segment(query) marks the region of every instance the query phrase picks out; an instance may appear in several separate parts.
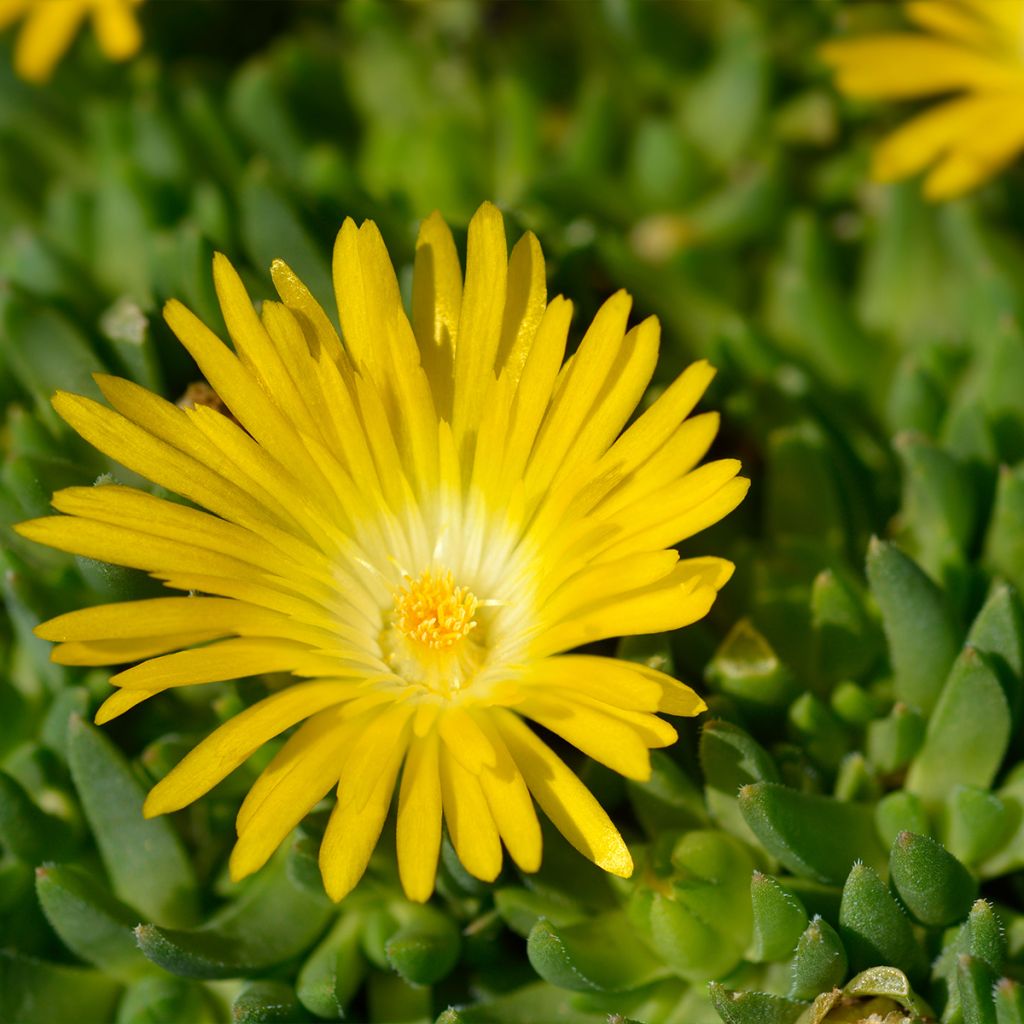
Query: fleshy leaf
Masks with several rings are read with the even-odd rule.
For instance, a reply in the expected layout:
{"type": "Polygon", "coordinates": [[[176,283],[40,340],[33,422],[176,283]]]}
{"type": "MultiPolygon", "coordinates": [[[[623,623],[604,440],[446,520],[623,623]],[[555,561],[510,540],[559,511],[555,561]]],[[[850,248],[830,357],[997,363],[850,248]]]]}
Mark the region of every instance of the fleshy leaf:
{"type": "Polygon", "coordinates": [[[73,778],[115,894],[146,917],[171,925],[189,924],[196,919],[196,884],[192,866],[176,832],[167,817],[144,819],[141,808],[146,794],[125,758],[109,739],[93,726],[75,717],[69,728],[69,762],[73,778]]]}

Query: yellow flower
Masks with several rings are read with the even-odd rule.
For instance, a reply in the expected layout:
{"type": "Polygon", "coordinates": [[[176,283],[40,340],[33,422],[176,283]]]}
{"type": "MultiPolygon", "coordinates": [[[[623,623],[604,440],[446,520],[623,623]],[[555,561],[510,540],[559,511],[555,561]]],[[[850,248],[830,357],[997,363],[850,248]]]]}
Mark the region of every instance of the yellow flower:
{"type": "Polygon", "coordinates": [[[604,303],[573,356],[563,364],[572,305],[560,296],[547,303],[543,258],[536,237],[526,233],[508,257],[501,214],[486,203],[470,222],[465,282],[450,231],[436,213],[423,222],[416,249],[411,325],[403,310],[396,277],[377,226],[346,221],[335,242],[334,277],[343,343],[322,308],[284,262],[271,267],[280,302],[264,302],[258,315],[235,270],[223,255],[214,260],[214,280],[234,352],[177,301],[167,304],[165,318],[235,419],[204,405],[185,410],[126,380],[97,377],[112,409],[84,397],[58,392],[55,409],[88,441],[126,467],[208,511],[115,484],[60,490],[52,503],[63,514],[20,524],[21,535],[65,551],[142,570],[190,594],[75,610],[38,627],[60,663],[87,665],[139,661],[111,678],[117,688],[96,715],[100,724],[168,688],[270,673],[291,673],[291,682],[216,729],[150,792],[146,815],[175,811],[203,795],[267,741],[301,722],[256,782],[240,808],[230,870],[239,879],[260,868],[306,813],[336,785],[339,791],[319,855],[327,892],[339,900],[358,882],[378,839],[398,780],[397,845],[399,874],[408,897],[422,901],[432,894],[443,816],[458,857],[473,876],[492,881],[502,866],[502,847],[527,872],[541,863],[541,837],[533,800],[575,847],[610,873],[631,874],[631,856],[612,821],[563,761],[523,721],[530,718],[629,779],[649,777],[649,748],[671,745],[677,732],[655,712],[696,715],[705,705],[689,687],[639,664],[567,650],[605,638],[675,629],[704,617],[734,567],[713,556],[682,559],[669,547],[720,519],[740,502],[748,487],[734,459],[698,466],[718,428],[714,412],[688,417],[714,373],[705,362],[690,366],[621,436],[656,367],[660,327],[653,317],[627,331],[631,299],[621,291],[604,303]]]}
{"type": "Polygon", "coordinates": [[[907,15],[924,33],[888,33],[830,42],[822,50],[823,59],[835,69],[839,88],[851,96],[869,99],[905,99],[943,95],[948,97],[894,131],[875,150],[872,176],[881,181],[898,180],[931,168],[924,182],[925,195],[938,201],[964,194],[996,174],[1024,149],[1024,0],[914,0],[903,5],[907,15]]]}
{"type": "Polygon", "coordinates": [[[133,9],[143,0],[0,0],[0,30],[23,16],[25,23],[17,40],[14,62],[17,73],[26,80],[38,83],[46,81],[60,59],[68,49],[82,21],[89,15],[101,50],[111,61],[127,60],[139,50],[142,35],[133,9]]]}

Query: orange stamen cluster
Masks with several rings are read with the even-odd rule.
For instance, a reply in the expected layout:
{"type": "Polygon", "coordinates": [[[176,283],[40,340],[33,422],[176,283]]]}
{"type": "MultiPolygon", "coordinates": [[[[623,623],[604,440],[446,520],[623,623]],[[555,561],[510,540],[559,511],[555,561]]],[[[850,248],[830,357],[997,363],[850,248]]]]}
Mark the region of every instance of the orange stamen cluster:
{"type": "Polygon", "coordinates": [[[395,606],[395,625],[402,634],[432,650],[450,649],[469,634],[478,624],[474,617],[478,606],[478,599],[467,587],[455,586],[451,571],[436,575],[427,570],[416,580],[407,575],[403,586],[396,591],[395,606]]]}

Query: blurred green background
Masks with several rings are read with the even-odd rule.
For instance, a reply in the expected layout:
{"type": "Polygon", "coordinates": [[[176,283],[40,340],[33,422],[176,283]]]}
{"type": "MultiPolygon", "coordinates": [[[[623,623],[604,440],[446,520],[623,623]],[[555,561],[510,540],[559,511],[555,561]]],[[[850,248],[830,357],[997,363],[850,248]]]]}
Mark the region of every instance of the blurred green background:
{"type": "Polygon", "coordinates": [[[149,1],[139,11],[146,43],[130,65],[108,65],[85,34],[44,89],[18,82],[10,69],[11,32],[0,43],[0,544],[4,564],[0,670],[0,1019],[25,1022],[291,1020],[594,1022],[616,1013],[652,1024],[818,1022],[810,1002],[865,967],[890,966],[900,977],[865,982],[849,999],[887,994],[907,1020],[926,1019],[915,997],[892,995],[908,979],[947,1021],[1016,1023],[1024,939],[1020,870],[1024,865],[1019,721],[1024,638],[1015,587],[1024,582],[1024,367],[1019,170],[954,204],[926,205],[915,182],[883,187],[867,181],[869,149],[898,112],[838,98],[814,50],[836,32],[899,22],[897,5],[820,0],[603,0],[586,3],[149,1]],[[686,549],[732,557],[739,569],[708,620],[679,634],[623,643],[621,653],[668,669],[707,692],[715,727],[688,726],[647,785],[626,784],[590,763],[577,766],[644,857],[634,880],[613,884],[547,835],[544,869],[529,879],[509,869],[492,888],[467,877],[447,847],[436,901],[425,909],[404,903],[387,848],[341,911],[325,902],[314,865],[320,814],[258,878],[234,887],[223,872],[239,798],[262,763],[253,762],[173,821],[141,822],[140,795],[203,733],[264,693],[258,680],[166,695],[99,732],[86,723],[106,690],[106,672],[56,667],[31,626],[63,610],[147,591],[135,574],[42,550],[15,538],[9,524],[46,512],[52,490],[115,470],[70,433],[48,406],[56,387],[98,396],[89,374],[107,369],[177,400],[198,375],[159,317],[163,301],[177,296],[220,331],[209,266],[214,250],[229,254],[256,297],[270,297],[269,261],[282,256],[330,309],[330,246],[344,216],[378,221],[408,296],[417,222],[439,208],[463,243],[466,221],[485,198],[504,209],[511,232],[536,231],[549,261],[549,292],[574,299],[577,331],[609,293],[623,286],[664,324],[660,384],[700,356],[720,368],[706,406],[724,411],[717,455],[739,455],[755,486],[739,511],[686,549]],[[932,860],[922,875],[957,905],[938,917],[847,873],[856,857],[886,874],[885,848],[903,830],[933,836],[970,868],[966,898],[932,860]],[[916,920],[907,943],[866,947],[852,906],[881,921],[893,905],[916,920]],[[812,971],[822,926],[804,942],[818,912],[843,952],[812,971]],[[787,925],[768,874],[803,903],[787,925]],[[970,903],[980,879],[1001,924],[970,903]],[[981,667],[958,652],[969,630],[981,667]]]}

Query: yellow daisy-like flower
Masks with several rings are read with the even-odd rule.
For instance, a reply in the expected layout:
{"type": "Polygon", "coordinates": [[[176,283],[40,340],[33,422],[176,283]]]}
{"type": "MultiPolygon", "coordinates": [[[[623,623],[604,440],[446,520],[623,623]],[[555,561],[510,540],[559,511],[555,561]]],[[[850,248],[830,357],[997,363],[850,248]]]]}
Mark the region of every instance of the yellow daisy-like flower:
{"type": "Polygon", "coordinates": [[[676,629],[704,616],[734,567],[713,556],[683,559],[670,546],[720,519],[740,502],[748,487],[734,459],[698,466],[718,428],[714,412],[688,417],[714,373],[705,362],[692,365],[619,437],[652,377],[660,332],[654,317],[627,330],[631,299],[621,291],[604,303],[574,354],[563,364],[572,305],[560,296],[547,303],[543,259],[537,239],[527,233],[508,256],[501,214],[486,203],[470,222],[465,282],[451,234],[437,213],[425,220],[417,243],[411,325],[403,309],[395,273],[376,225],[346,221],[337,238],[333,268],[342,337],[288,266],[276,261],[271,274],[282,302],[264,302],[258,314],[227,258],[214,260],[214,280],[234,352],[176,300],[166,305],[165,318],[234,417],[204,406],[185,410],[124,379],[97,378],[112,409],[84,397],[58,392],[55,409],[82,436],[118,462],[208,511],[115,484],[68,488],[53,496],[59,515],[20,524],[21,535],[65,551],[142,570],[190,595],[120,603],[71,612],[38,627],[62,664],[138,663],[111,678],[117,689],[96,715],[101,724],[168,688],[270,673],[291,673],[295,680],[216,729],[153,789],[144,808],[148,816],[179,809],[203,795],[267,741],[301,722],[252,787],[240,810],[230,872],[239,879],[258,869],[311,808],[338,786],[320,857],[326,890],[339,900],[360,880],[381,831],[398,779],[397,864],[408,897],[424,901],[433,891],[443,818],[459,858],[473,876],[492,881],[502,866],[502,843],[524,871],[539,867],[542,841],[533,800],[575,847],[610,873],[631,874],[630,852],[597,800],[523,720],[529,718],[630,779],[649,777],[649,748],[671,745],[677,733],[657,712],[693,716],[705,706],[689,687],[640,664],[566,651],[603,638],[676,629]]]}
{"type": "Polygon", "coordinates": [[[121,61],[132,57],[141,46],[141,34],[134,9],[143,0],[0,0],[0,30],[20,18],[25,20],[16,44],[14,61],[16,73],[28,81],[42,83],[49,78],[58,62],[70,46],[82,22],[89,16],[101,50],[112,61],[121,61]]]}
{"type": "Polygon", "coordinates": [[[945,200],[967,192],[996,174],[1024,149],[1024,0],[915,0],[902,5],[909,19],[927,33],[888,33],[833,41],[822,47],[822,58],[835,69],[839,88],[851,96],[869,99],[908,99],[956,93],[898,128],[875,149],[872,175],[881,182],[901,179],[931,168],[924,182],[925,195],[934,200],[945,200]]]}

